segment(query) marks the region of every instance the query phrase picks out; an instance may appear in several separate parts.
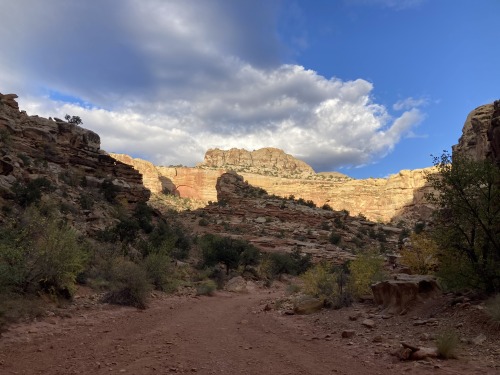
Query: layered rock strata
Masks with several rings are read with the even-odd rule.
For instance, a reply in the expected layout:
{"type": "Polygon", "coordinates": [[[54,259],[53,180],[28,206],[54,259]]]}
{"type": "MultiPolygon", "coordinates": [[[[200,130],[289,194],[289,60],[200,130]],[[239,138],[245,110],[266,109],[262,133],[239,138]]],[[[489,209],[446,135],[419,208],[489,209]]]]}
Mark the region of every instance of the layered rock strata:
{"type": "MultiPolygon", "coordinates": [[[[310,175],[306,178],[294,178],[278,177],[254,173],[238,172],[249,184],[265,189],[268,193],[283,197],[293,196],[298,199],[310,200],[319,206],[327,204],[336,210],[347,210],[353,215],[362,214],[371,220],[387,222],[395,218],[402,217],[415,220],[427,217],[432,209],[424,202],[424,194],[428,189],[425,178],[428,173],[433,173],[435,169],[427,168],[412,171],[408,170],[402,171],[385,179],[371,179],[357,180],[330,174],[322,174],[310,175]]],[[[159,193],[166,189],[181,197],[196,199],[202,202],[217,201],[216,181],[227,170],[223,169],[207,169],[183,167],[179,168],[169,167],[156,167],[152,164],[139,159],[132,159],[126,155],[112,155],[117,159],[131,165],[143,174],[146,185],[153,193],[159,193]]]]}
{"type": "Polygon", "coordinates": [[[102,192],[103,182],[108,179],[108,188],[113,190],[114,198],[132,210],[138,202],[146,202],[150,196],[150,191],[143,186],[141,174],[129,165],[113,158],[100,149],[100,137],[95,133],[79,126],[59,119],[47,119],[37,116],[28,116],[25,111],[20,111],[16,101],[17,95],[13,94],[4,95],[0,94],[0,204],[15,199],[16,187],[29,185],[30,181],[45,178],[55,191],[54,197],[60,200],[59,204],[65,206],[71,219],[77,220],[77,213],[82,207],[81,201],[85,198],[89,207],[84,209],[85,218],[80,224],[82,231],[89,227],[104,227],[106,223],[104,206],[98,204],[94,205],[94,201],[104,201],[102,192]]]}
{"type": "Polygon", "coordinates": [[[306,163],[286,153],[282,150],[275,148],[264,148],[250,152],[244,149],[233,148],[229,150],[221,150],[216,148],[208,150],[205,155],[203,162],[197,165],[198,168],[232,169],[238,172],[252,172],[267,175],[288,177],[293,176],[307,176],[315,173],[312,167],[306,163]]]}

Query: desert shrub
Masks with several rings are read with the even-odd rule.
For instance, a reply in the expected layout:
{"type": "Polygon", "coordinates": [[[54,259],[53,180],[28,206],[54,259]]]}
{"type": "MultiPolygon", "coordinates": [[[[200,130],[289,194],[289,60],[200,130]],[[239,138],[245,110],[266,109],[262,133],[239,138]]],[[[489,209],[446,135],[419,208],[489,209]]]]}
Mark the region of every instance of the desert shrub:
{"type": "Polygon", "coordinates": [[[253,249],[253,246],[246,241],[219,236],[211,234],[206,234],[200,238],[198,242],[202,250],[202,266],[207,267],[211,267],[221,263],[226,267],[227,274],[229,274],[230,270],[238,267],[242,261],[248,263],[244,266],[254,264],[258,261],[259,254],[253,249]]]}
{"type": "Polygon", "coordinates": [[[345,224],[344,224],[343,220],[338,217],[337,216],[334,220],[334,224],[336,228],[343,229],[345,228],[345,224]]]}
{"type": "Polygon", "coordinates": [[[414,224],[413,232],[416,234],[418,234],[422,233],[425,228],[425,222],[420,221],[414,224]]]}
{"type": "Polygon", "coordinates": [[[329,204],[325,203],[321,208],[324,210],[331,211],[333,211],[333,209],[329,204]]]}
{"type": "Polygon", "coordinates": [[[337,276],[332,272],[331,267],[325,263],[320,263],[305,272],[302,276],[304,283],[303,292],[306,294],[329,301],[333,301],[337,293],[336,288],[336,282],[337,276]]]}
{"type": "Polygon", "coordinates": [[[215,281],[211,280],[204,280],[206,281],[201,281],[196,287],[196,295],[205,295],[212,296],[217,288],[217,285],[215,281]]]}
{"type": "Polygon", "coordinates": [[[438,263],[438,247],[431,237],[424,233],[418,234],[413,233],[410,237],[411,241],[409,245],[404,246],[401,252],[401,263],[409,267],[412,272],[416,274],[428,274],[436,271],[438,263]]]}
{"type": "Polygon", "coordinates": [[[301,287],[298,285],[294,283],[287,285],[286,289],[286,293],[289,294],[293,294],[297,293],[301,291],[301,287]]]}
{"type": "Polygon", "coordinates": [[[330,234],[329,238],[329,242],[332,244],[337,245],[341,242],[341,238],[342,239],[340,234],[334,231],[333,230],[330,234]]]}
{"type": "Polygon", "coordinates": [[[0,289],[4,291],[33,294],[42,291],[66,297],[70,297],[74,291],[74,287],[77,275],[84,269],[86,258],[86,251],[79,241],[76,232],[71,228],[50,217],[45,217],[35,208],[29,208],[20,219],[3,228],[0,234],[0,289]]]}
{"type": "Polygon", "coordinates": [[[373,250],[358,254],[356,259],[350,262],[348,266],[351,275],[350,282],[353,293],[356,297],[372,293],[370,287],[373,283],[384,280],[387,276],[387,275],[384,269],[384,259],[380,254],[373,250]]]}
{"type": "Polygon", "coordinates": [[[500,294],[497,294],[497,295],[490,298],[486,303],[486,311],[488,315],[493,326],[497,328],[500,328],[500,294]]]}
{"type": "Polygon", "coordinates": [[[436,345],[439,357],[446,359],[456,358],[459,345],[459,337],[455,331],[451,330],[445,330],[437,335],[436,340],[436,345]]]}
{"type": "Polygon", "coordinates": [[[82,193],[79,198],[79,202],[80,206],[83,210],[91,210],[94,204],[94,200],[92,196],[91,195],[82,193]]]}
{"type": "Polygon", "coordinates": [[[267,256],[268,260],[267,271],[269,277],[273,278],[282,274],[298,275],[304,273],[311,265],[311,258],[310,254],[303,255],[298,249],[294,249],[291,253],[272,253],[267,256]]]}
{"type": "Polygon", "coordinates": [[[186,259],[191,248],[191,240],[182,226],[176,223],[168,223],[161,219],[149,235],[144,247],[142,245],[142,251],[145,257],[151,252],[163,252],[176,259],[186,259]]]}
{"type": "Polygon", "coordinates": [[[50,181],[44,177],[40,177],[30,181],[25,185],[21,183],[17,182],[14,184],[13,189],[17,203],[24,207],[26,207],[34,203],[39,202],[41,198],[43,193],[53,191],[54,189],[50,181]]]}
{"type": "Polygon", "coordinates": [[[148,276],[145,269],[139,265],[123,258],[115,258],[112,265],[111,271],[110,290],[103,298],[103,302],[136,307],[142,309],[146,308],[147,297],[151,289],[151,285],[148,280],[148,276]]]}
{"type": "Polygon", "coordinates": [[[250,244],[247,245],[249,246],[245,248],[240,254],[240,259],[239,263],[245,268],[249,266],[253,266],[258,265],[261,257],[261,252],[254,246],[250,244]]]}
{"type": "Polygon", "coordinates": [[[162,291],[167,291],[171,289],[172,278],[173,268],[172,262],[169,256],[165,254],[161,253],[151,253],[144,259],[143,264],[149,279],[155,288],[156,289],[162,291]]]}
{"type": "Polygon", "coordinates": [[[209,221],[205,218],[201,218],[198,223],[199,226],[207,226],[209,225],[209,221]]]}
{"type": "Polygon", "coordinates": [[[113,230],[114,234],[118,240],[125,243],[129,243],[134,241],[137,237],[138,232],[140,229],[139,223],[132,217],[124,215],[120,217],[119,221],[116,225],[113,230]]]}
{"type": "Polygon", "coordinates": [[[47,311],[47,307],[41,299],[30,295],[29,296],[13,295],[7,294],[9,295],[0,295],[0,335],[1,335],[3,328],[9,324],[14,323],[27,318],[37,318],[45,316],[47,311]]]}
{"type": "Polygon", "coordinates": [[[101,185],[100,189],[103,194],[104,198],[109,202],[111,203],[115,203],[116,202],[116,198],[119,191],[119,188],[115,185],[114,185],[112,180],[110,179],[105,179],[101,184],[101,185]]]}
{"type": "Polygon", "coordinates": [[[322,299],[327,306],[331,306],[338,308],[352,304],[352,299],[350,291],[348,287],[348,276],[342,268],[334,268],[332,265],[322,262],[307,270],[301,277],[304,282],[303,292],[314,297],[322,299]]]}
{"type": "Polygon", "coordinates": [[[136,206],[134,210],[133,216],[136,220],[140,228],[146,233],[150,233],[154,228],[152,223],[153,209],[144,202],[139,202],[136,206]]]}

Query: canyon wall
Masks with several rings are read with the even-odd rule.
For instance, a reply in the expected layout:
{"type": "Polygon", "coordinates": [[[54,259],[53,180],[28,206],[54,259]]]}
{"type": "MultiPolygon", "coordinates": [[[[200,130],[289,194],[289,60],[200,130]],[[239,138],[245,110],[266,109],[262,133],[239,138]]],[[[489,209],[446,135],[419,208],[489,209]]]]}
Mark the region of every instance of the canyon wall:
{"type": "MultiPolygon", "coordinates": [[[[335,210],[347,210],[353,215],[361,214],[370,220],[387,222],[400,216],[407,219],[416,220],[421,216],[427,216],[431,209],[424,204],[423,200],[426,189],[425,184],[425,173],[432,173],[432,168],[411,171],[405,170],[386,179],[371,179],[356,180],[340,174],[309,174],[303,178],[295,178],[274,176],[237,171],[249,184],[265,189],[268,193],[283,197],[293,195],[296,199],[300,198],[313,201],[316,205],[321,206],[327,204],[335,210]]],[[[143,174],[146,186],[153,193],[160,193],[166,189],[170,192],[181,197],[196,199],[203,202],[217,201],[216,183],[218,178],[227,170],[222,168],[217,169],[178,167],[156,167],[152,164],[139,159],[133,159],[126,155],[111,154],[114,158],[131,165],[143,174]]],[[[287,174],[286,168],[281,168],[281,174],[287,174]]]]}

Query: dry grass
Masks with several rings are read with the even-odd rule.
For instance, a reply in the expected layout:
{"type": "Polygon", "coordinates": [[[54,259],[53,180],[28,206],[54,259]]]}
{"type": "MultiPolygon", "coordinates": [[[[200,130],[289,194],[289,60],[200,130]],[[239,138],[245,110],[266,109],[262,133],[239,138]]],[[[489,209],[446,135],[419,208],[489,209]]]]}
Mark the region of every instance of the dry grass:
{"type": "Polygon", "coordinates": [[[442,332],[437,336],[436,341],[437,350],[440,357],[446,359],[457,358],[457,353],[459,345],[459,338],[456,332],[452,330],[447,330],[442,332]]]}

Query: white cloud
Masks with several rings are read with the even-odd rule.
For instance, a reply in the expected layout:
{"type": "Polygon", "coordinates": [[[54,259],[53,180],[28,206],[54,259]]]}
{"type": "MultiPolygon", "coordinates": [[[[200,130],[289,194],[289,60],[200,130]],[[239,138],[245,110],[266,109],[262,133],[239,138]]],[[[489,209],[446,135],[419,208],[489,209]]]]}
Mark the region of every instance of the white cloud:
{"type": "Polygon", "coordinates": [[[280,51],[284,50],[273,33],[277,3],[257,2],[255,7],[240,9],[235,3],[219,0],[193,1],[127,0],[118,8],[109,0],[80,2],[44,1],[43,12],[49,19],[42,18],[28,5],[38,6],[39,1],[21,0],[9,6],[10,15],[0,14],[0,33],[9,31],[12,37],[0,39],[0,49],[14,52],[8,58],[0,58],[0,71],[12,71],[9,79],[0,76],[0,88],[20,94],[20,105],[32,114],[61,117],[66,113],[82,117],[85,126],[100,134],[103,149],[145,158],[159,164],[194,164],[202,160],[206,149],[215,147],[256,149],[262,147],[278,147],[305,160],[318,170],[330,170],[343,166],[355,166],[368,163],[387,154],[424,116],[416,107],[424,103],[412,98],[396,103],[394,109],[406,111],[394,119],[385,107],[372,100],[373,84],[362,79],[350,81],[324,77],[301,66],[280,63],[280,51]],[[75,96],[96,106],[84,108],[75,104],[61,102],[47,94],[48,89],[75,96]],[[75,20],[65,23],[64,31],[54,20],[58,18],[75,20]],[[71,18],[75,13],[86,17],[71,18]]]}
{"type": "Polygon", "coordinates": [[[397,111],[406,110],[408,110],[414,108],[421,107],[425,106],[429,104],[429,99],[425,98],[418,98],[418,99],[411,97],[404,99],[397,102],[393,105],[393,109],[397,111]]]}

